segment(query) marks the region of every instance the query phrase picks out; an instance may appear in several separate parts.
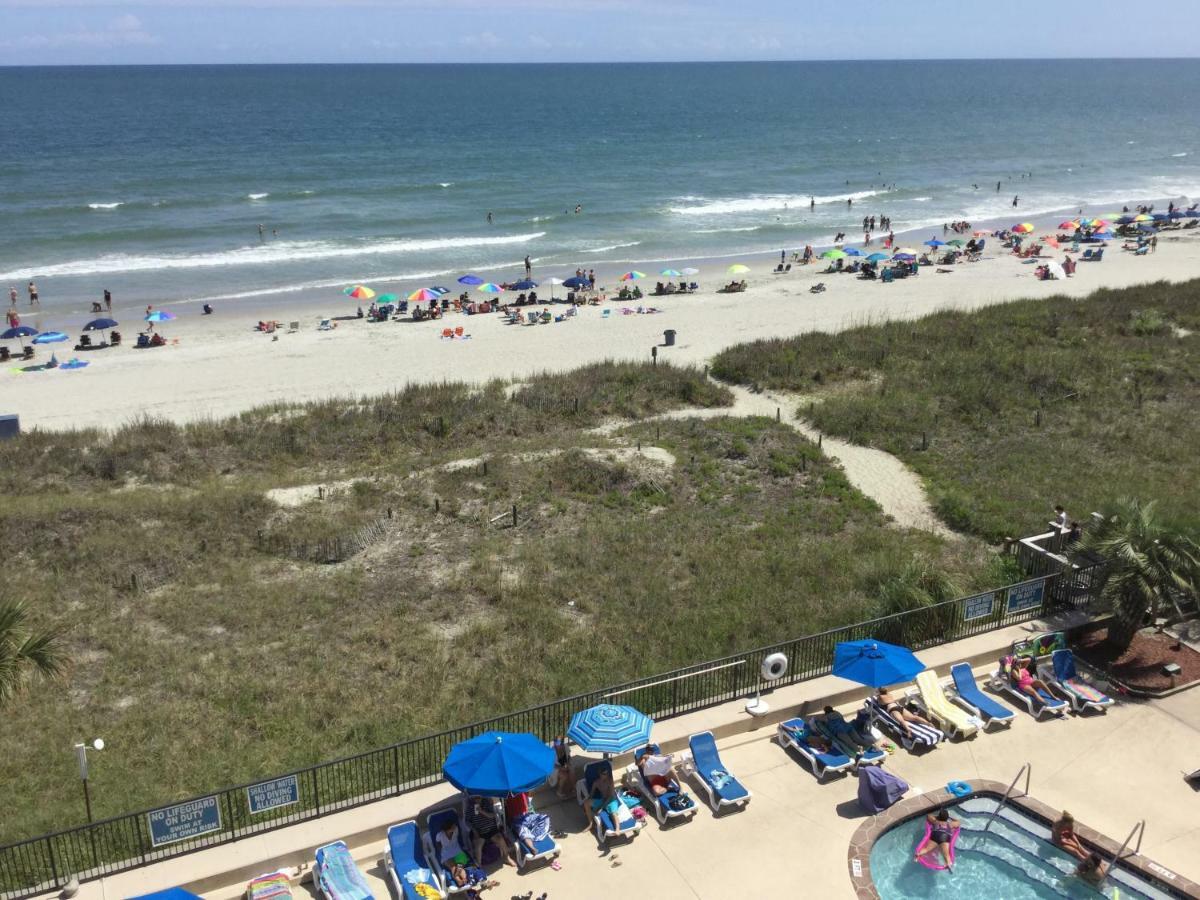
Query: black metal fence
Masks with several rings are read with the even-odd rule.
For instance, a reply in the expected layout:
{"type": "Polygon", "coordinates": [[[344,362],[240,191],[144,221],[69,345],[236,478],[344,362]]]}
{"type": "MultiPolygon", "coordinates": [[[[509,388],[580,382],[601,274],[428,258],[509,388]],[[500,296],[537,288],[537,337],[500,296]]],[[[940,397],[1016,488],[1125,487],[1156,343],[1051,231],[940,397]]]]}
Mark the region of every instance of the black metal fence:
{"type": "Polygon", "coordinates": [[[660,720],[749,695],[761,686],[760,669],[765,656],[781,651],[788,659],[787,673],[772,686],[783,686],[829,674],[836,643],[870,637],[920,650],[1029,620],[1071,607],[1086,608],[1091,601],[1094,570],[1076,569],[1038,577],[991,591],[779,643],[606,689],[602,689],[267,779],[286,783],[285,804],[263,810],[261,801],[251,808],[251,790],[266,782],[231,787],[167,807],[177,826],[169,835],[152,833],[151,817],[162,819],[163,809],[137,812],[0,847],[0,899],[15,900],[60,886],[73,876],[83,880],[122,871],[399,794],[440,782],[442,762],[452,745],[487,730],[528,731],[548,740],[564,731],[573,713],[606,701],[631,705],[660,720]]]}

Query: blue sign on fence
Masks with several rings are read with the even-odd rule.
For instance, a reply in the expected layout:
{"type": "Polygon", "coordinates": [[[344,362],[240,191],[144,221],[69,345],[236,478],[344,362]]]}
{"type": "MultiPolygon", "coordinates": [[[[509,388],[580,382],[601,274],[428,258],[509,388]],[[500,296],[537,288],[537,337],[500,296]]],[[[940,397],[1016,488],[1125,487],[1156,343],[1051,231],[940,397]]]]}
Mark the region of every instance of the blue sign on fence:
{"type": "Polygon", "coordinates": [[[255,814],[298,803],[299,799],[298,777],[293,775],[280,778],[252,785],[246,788],[247,801],[250,813],[255,814]]]}
{"type": "Polygon", "coordinates": [[[969,621],[990,616],[995,608],[996,592],[990,592],[983,594],[963,599],[963,621],[969,621]]]}
{"type": "Polygon", "coordinates": [[[146,813],[151,837],[151,842],[154,848],[222,829],[217,795],[203,798],[169,807],[162,808],[146,813]]]}
{"type": "Polygon", "coordinates": [[[1041,606],[1044,596],[1044,579],[1009,588],[1007,596],[1006,612],[1010,614],[1041,606]]]}

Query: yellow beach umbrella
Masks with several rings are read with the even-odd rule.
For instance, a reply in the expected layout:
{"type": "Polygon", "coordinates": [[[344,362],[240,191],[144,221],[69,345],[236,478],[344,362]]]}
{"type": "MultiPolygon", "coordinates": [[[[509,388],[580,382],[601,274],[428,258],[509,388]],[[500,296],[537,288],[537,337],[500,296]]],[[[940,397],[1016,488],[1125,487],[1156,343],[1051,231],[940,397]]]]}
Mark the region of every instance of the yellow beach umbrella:
{"type": "Polygon", "coordinates": [[[743,264],[738,263],[728,266],[727,273],[731,275],[742,274],[750,272],[750,268],[743,264]]]}

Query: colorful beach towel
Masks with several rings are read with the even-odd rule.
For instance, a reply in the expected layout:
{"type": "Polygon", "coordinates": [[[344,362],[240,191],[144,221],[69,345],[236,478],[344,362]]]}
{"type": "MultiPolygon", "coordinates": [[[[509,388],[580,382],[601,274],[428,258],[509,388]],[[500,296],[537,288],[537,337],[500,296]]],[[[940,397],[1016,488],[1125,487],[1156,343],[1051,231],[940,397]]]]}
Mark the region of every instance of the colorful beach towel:
{"type": "Polygon", "coordinates": [[[250,881],[247,887],[247,900],[274,900],[274,898],[289,898],[293,896],[290,887],[290,880],[282,871],[257,877],[250,881]]]}

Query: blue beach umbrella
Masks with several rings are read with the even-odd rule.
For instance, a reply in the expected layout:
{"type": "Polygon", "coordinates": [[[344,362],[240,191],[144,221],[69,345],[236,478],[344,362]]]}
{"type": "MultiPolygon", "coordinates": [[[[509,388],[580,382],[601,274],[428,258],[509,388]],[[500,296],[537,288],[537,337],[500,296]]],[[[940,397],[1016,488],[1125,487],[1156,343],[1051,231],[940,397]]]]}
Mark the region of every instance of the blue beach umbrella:
{"type": "Polygon", "coordinates": [[[1103,241],[1108,241],[1113,239],[1113,234],[1106,232],[1101,232],[1099,233],[1094,233],[1092,236],[1093,239],[1103,241]]]}
{"type": "Polygon", "coordinates": [[[847,256],[856,257],[864,256],[864,252],[852,247],[844,248],[844,252],[847,256]]]}
{"type": "Polygon", "coordinates": [[[528,291],[538,287],[538,283],[529,279],[524,279],[508,286],[508,290],[513,291],[528,291]]]}
{"type": "Polygon", "coordinates": [[[873,253],[867,257],[867,262],[877,263],[889,259],[890,257],[883,253],[873,253]]]}
{"type": "Polygon", "coordinates": [[[573,715],[566,736],[586,751],[613,754],[626,752],[648,743],[653,722],[648,716],[629,706],[601,704],[573,715]]]}
{"type": "Polygon", "coordinates": [[[87,331],[104,330],[117,327],[119,322],[110,318],[99,318],[88,322],[82,330],[87,331]]]}
{"type": "Polygon", "coordinates": [[[1153,221],[1165,221],[1169,219],[1169,214],[1160,212],[1152,215],[1153,221]]]}
{"type": "Polygon", "coordinates": [[[440,295],[443,295],[451,292],[451,289],[443,286],[434,286],[428,289],[440,295]]]}
{"type": "Polygon", "coordinates": [[[923,242],[925,246],[936,247],[943,246],[945,243],[935,238],[923,242]]]}
{"type": "Polygon", "coordinates": [[[460,790],[476,795],[501,797],[533,790],[543,782],[554,768],[556,757],[554,750],[529,733],[512,733],[489,731],[455,745],[451,749],[443,766],[443,774],[450,783],[460,790]]]}
{"type": "Polygon", "coordinates": [[[1184,214],[1183,210],[1179,209],[1174,209],[1167,214],[1169,218],[1174,219],[1182,218],[1184,214]]]}
{"type": "Polygon", "coordinates": [[[834,675],[871,687],[878,687],[909,681],[926,668],[909,649],[871,639],[839,643],[835,648],[833,670],[834,675]]]}
{"type": "Polygon", "coordinates": [[[0,333],[0,340],[22,339],[26,337],[31,337],[36,335],[40,332],[30,326],[18,325],[20,326],[11,327],[2,333],[0,333]]]}
{"type": "Polygon", "coordinates": [[[471,274],[467,274],[457,279],[460,284],[473,286],[480,285],[484,283],[483,279],[471,274]]]}
{"type": "Polygon", "coordinates": [[[180,887],[171,888],[130,898],[130,900],[203,900],[199,896],[188,891],[180,887]]]}
{"type": "Polygon", "coordinates": [[[1138,225],[1138,231],[1145,233],[1152,234],[1156,233],[1157,229],[1152,226],[1148,224],[1143,223],[1138,225]]]}
{"type": "Polygon", "coordinates": [[[1119,218],[1116,221],[1117,224],[1122,225],[1132,224],[1135,220],[1134,216],[1128,215],[1124,215],[1119,218]]]}
{"type": "Polygon", "coordinates": [[[670,278],[675,278],[682,277],[682,273],[679,271],[671,268],[667,268],[660,271],[659,275],[670,278]]]}
{"type": "Polygon", "coordinates": [[[908,262],[914,261],[916,258],[914,254],[906,253],[897,253],[893,258],[897,260],[908,262]]]}
{"type": "Polygon", "coordinates": [[[32,343],[37,344],[45,344],[61,342],[69,339],[67,334],[60,332],[44,332],[39,334],[33,339],[32,343]]]}
{"type": "Polygon", "coordinates": [[[162,310],[152,312],[145,317],[145,321],[159,323],[169,321],[176,318],[175,314],[162,310]]]}
{"type": "Polygon", "coordinates": [[[563,285],[573,289],[580,289],[590,287],[590,281],[586,278],[574,276],[563,281],[563,285]]]}
{"type": "Polygon", "coordinates": [[[1200,210],[1190,210],[1185,211],[1184,215],[1189,218],[1196,218],[1200,217],[1200,210]]]}

